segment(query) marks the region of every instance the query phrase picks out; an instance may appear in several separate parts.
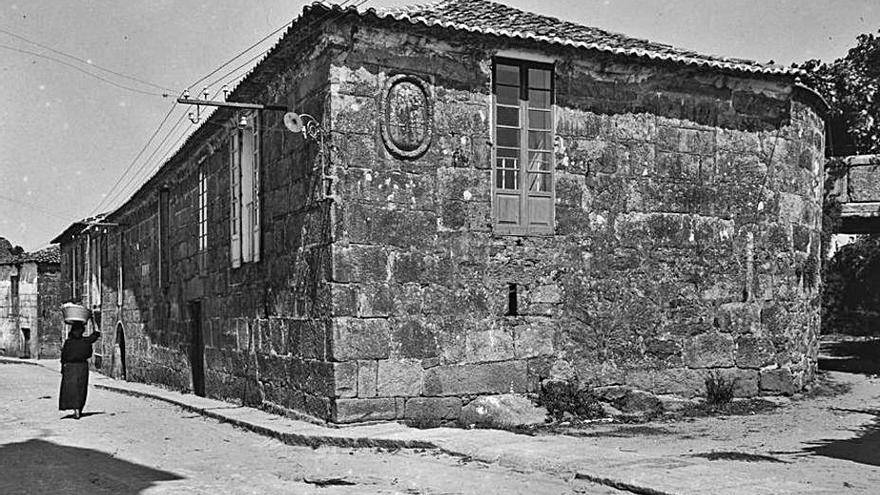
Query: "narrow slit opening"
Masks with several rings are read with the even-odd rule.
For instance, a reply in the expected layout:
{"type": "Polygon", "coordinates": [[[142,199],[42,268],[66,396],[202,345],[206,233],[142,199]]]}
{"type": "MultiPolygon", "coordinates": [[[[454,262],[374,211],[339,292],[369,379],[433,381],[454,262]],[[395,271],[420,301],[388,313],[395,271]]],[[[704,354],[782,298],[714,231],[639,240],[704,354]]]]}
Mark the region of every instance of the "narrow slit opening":
{"type": "Polygon", "coordinates": [[[517,316],[518,312],[517,289],[517,284],[513,283],[508,284],[508,307],[507,316],[517,316]]]}

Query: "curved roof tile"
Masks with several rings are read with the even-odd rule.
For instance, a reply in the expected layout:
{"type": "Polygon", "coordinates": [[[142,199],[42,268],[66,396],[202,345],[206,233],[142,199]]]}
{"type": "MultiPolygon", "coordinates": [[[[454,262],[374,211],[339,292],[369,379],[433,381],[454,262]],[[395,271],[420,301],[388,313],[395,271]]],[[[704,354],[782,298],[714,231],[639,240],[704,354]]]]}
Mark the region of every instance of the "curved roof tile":
{"type": "Polygon", "coordinates": [[[444,28],[505,37],[534,40],[540,42],[590,49],[621,55],[625,55],[712,68],[746,72],[756,74],[797,76],[803,73],[799,69],[760,64],[749,60],[708,55],[674,47],[670,45],[634,38],[621,34],[520,10],[488,0],[439,0],[431,3],[394,8],[357,10],[353,7],[343,8],[337,5],[316,2],[310,6],[334,10],[344,10],[357,12],[361,15],[373,15],[381,19],[388,19],[444,28]]]}

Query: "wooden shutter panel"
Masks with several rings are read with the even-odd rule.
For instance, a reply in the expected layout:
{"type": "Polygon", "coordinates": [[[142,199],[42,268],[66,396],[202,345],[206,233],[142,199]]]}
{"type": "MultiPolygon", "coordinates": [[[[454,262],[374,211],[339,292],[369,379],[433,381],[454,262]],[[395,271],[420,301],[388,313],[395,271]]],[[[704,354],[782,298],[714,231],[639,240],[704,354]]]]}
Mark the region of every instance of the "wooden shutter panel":
{"type": "Polygon", "coordinates": [[[239,148],[239,131],[234,127],[230,135],[230,164],[229,168],[230,172],[230,230],[231,234],[230,243],[230,252],[232,267],[236,268],[241,266],[241,221],[240,172],[241,166],[239,148]]]}
{"type": "Polygon", "coordinates": [[[554,217],[553,219],[554,207],[553,197],[547,196],[542,196],[528,195],[526,202],[528,221],[528,233],[543,234],[553,233],[554,217]]]}
{"type": "Polygon", "coordinates": [[[260,261],[261,241],[261,200],[260,196],[261,190],[260,174],[261,162],[260,119],[260,113],[255,111],[253,122],[253,170],[252,227],[252,255],[254,263],[260,261]]]}

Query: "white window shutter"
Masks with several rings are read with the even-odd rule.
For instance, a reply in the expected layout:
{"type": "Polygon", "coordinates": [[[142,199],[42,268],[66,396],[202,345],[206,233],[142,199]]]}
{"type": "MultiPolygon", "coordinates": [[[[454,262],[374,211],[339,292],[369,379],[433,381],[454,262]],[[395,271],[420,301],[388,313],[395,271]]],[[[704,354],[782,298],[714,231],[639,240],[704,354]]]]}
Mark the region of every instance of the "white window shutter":
{"type": "Polygon", "coordinates": [[[253,261],[253,238],[252,234],[253,224],[253,161],[254,152],[253,131],[253,114],[247,116],[248,126],[240,131],[241,140],[240,159],[241,167],[240,171],[241,221],[241,258],[244,263],[253,261]]]}
{"type": "Polygon", "coordinates": [[[230,164],[229,168],[230,172],[230,230],[231,234],[230,243],[230,253],[232,268],[241,267],[241,202],[240,189],[241,167],[239,148],[240,133],[237,128],[234,128],[230,134],[230,164]]]}
{"type": "Polygon", "coordinates": [[[254,262],[260,261],[261,249],[261,182],[260,171],[261,165],[260,116],[260,112],[254,112],[253,127],[253,163],[252,222],[252,257],[254,262]]]}

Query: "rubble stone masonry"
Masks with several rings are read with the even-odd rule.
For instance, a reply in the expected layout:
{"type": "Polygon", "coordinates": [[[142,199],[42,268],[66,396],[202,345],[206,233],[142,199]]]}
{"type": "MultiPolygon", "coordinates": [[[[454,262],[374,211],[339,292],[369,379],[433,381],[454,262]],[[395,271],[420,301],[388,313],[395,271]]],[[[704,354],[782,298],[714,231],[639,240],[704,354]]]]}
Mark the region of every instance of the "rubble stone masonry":
{"type": "Polygon", "coordinates": [[[824,144],[823,122],[813,109],[798,99],[790,82],[752,79],[746,76],[457,33],[455,39],[443,37],[443,30],[413,27],[404,33],[367,25],[352,30],[350,49],[330,67],[336,197],[332,273],[332,334],[330,354],[335,378],[334,420],[342,422],[375,419],[444,419],[457,417],[462,405],[475,395],[538,391],[542,379],[575,379],[593,387],[625,386],[654,393],[692,397],[703,393],[709,371],[737,381],[737,395],[792,393],[807,384],[815,373],[819,319],[819,244],[824,144]],[[510,49],[556,59],[556,223],[554,236],[502,236],[493,234],[491,215],[491,56],[510,49]],[[429,80],[434,112],[434,141],[425,155],[415,160],[397,159],[383,144],[379,127],[384,80],[401,72],[429,80]],[[516,287],[517,315],[509,315],[509,291],[516,287]]]}

